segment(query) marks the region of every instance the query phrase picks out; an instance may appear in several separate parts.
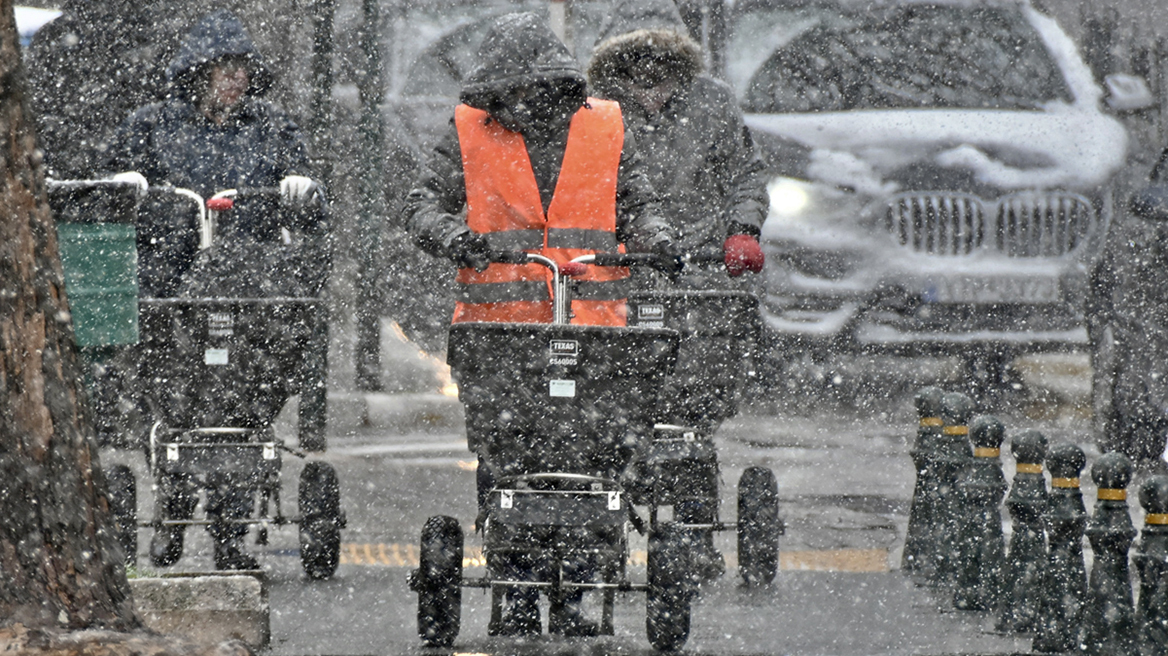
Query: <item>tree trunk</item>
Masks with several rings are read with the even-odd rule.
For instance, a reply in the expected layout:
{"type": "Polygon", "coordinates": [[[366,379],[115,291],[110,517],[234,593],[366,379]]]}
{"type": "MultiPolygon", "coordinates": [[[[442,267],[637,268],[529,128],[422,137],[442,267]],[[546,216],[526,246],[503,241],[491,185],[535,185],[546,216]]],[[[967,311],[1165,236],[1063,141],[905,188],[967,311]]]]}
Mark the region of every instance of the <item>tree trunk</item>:
{"type": "Polygon", "coordinates": [[[12,0],[0,0],[0,574],[0,624],[21,623],[29,627],[71,629],[99,627],[123,631],[140,627],[131,602],[120,548],[110,530],[111,516],[104,478],[100,470],[92,428],[86,414],[79,366],[74,347],[54,224],[50,216],[33,126],[29,119],[12,0]]]}

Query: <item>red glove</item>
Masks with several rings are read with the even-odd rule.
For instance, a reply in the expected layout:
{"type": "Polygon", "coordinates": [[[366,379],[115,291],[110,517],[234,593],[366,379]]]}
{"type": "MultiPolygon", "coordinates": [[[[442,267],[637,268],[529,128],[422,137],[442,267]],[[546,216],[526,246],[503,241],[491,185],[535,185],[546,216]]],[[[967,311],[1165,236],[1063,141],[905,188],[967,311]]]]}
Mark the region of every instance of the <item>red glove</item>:
{"type": "Polygon", "coordinates": [[[724,260],[726,268],[730,276],[737,277],[748,271],[755,273],[761,272],[764,264],[764,255],[757,240],[749,235],[743,234],[736,234],[726,239],[724,243],[724,260]]]}

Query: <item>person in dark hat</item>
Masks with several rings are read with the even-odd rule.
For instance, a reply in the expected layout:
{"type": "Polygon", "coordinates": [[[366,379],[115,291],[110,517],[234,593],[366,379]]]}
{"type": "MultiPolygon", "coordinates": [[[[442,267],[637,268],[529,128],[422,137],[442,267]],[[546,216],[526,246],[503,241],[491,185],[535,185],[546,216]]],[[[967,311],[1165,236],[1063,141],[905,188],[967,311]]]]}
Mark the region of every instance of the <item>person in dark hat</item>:
{"type": "MultiPolygon", "coordinates": [[[[589,82],[596,95],[619,102],[646,164],[645,171],[660,198],[663,211],[682,251],[688,254],[721,254],[725,264],[688,265],[680,283],[689,289],[752,289],[759,277],[742,274],[761,271],[764,256],[757,242],[768,207],[765,172],[730,87],[704,73],[702,47],[692,39],[674,0],[618,0],[601,31],[588,67],[589,82]]],[[[658,286],[673,287],[677,284],[658,278],[658,286]]]]}
{"type": "MultiPolygon", "coordinates": [[[[620,102],[630,130],[634,132],[646,162],[648,174],[683,252],[721,257],[721,262],[707,260],[687,266],[683,276],[673,280],[642,274],[636,279],[640,287],[667,289],[735,289],[757,292],[758,274],[764,263],[758,240],[768,207],[764,165],[756,154],[742,115],[729,86],[703,73],[703,50],[691,37],[674,0],[618,0],[602,30],[588,66],[589,80],[597,95],[620,102]]],[[[704,579],[716,578],[724,572],[724,559],[714,547],[711,531],[696,542],[695,561],[704,579]]],[[[693,501],[674,509],[683,522],[709,524],[715,522],[717,509],[707,502],[693,501]]]]}
{"type": "MultiPolygon", "coordinates": [[[[260,98],[272,84],[272,75],[238,18],[225,10],[205,16],[189,32],[166,72],[170,87],[168,99],[139,108],[117,130],[109,163],[114,179],[132,182],[145,192],[149,185],[166,184],[190,189],[205,197],[229,188],[280,188],[281,207],[321,207],[322,190],[310,177],[306,146],[298,127],[282,110],[260,98]]],[[[139,222],[140,285],[144,296],[316,296],[321,292],[328,270],[326,215],[321,210],[283,213],[281,223],[270,219],[271,204],[260,203],[251,211],[241,208],[233,212],[230,226],[221,225],[212,247],[200,252],[155,249],[156,244],[173,238],[171,225],[139,222]],[[305,236],[303,248],[289,238],[289,229],[305,236]]],[[[256,482],[215,475],[206,480],[208,528],[215,541],[215,564],[218,569],[255,569],[258,561],[242,548],[248,525],[233,521],[251,516],[256,482]]],[[[197,502],[197,484],[190,476],[163,476],[158,493],[163,516],[174,519],[190,519],[197,502]]],[[[228,426],[262,427],[271,421],[284,399],[265,398],[222,410],[222,416],[193,418],[228,426]]],[[[149,548],[156,567],[176,563],[182,552],[184,525],[157,527],[149,548]]]]}

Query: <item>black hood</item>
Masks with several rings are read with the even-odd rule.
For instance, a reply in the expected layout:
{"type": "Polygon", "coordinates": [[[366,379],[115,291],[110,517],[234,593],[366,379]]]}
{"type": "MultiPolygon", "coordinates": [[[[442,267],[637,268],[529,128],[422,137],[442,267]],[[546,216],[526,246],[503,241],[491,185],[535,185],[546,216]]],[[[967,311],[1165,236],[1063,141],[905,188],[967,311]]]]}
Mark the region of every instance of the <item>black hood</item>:
{"type": "Polygon", "coordinates": [[[566,95],[578,94],[582,103],[585,96],[586,80],[575,59],[542,18],[532,13],[516,13],[500,17],[484,38],[478,52],[479,63],[464,80],[460,100],[469,106],[488,111],[499,105],[508,106],[516,89],[539,83],[550,83],[562,89],[566,95]]]}
{"type": "Polygon", "coordinates": [[[704,67],[701,48],[691,37],[673,0],[618,0],[601,31],[588,68],[588,80],[604,97],[618,97],[622,77],[630,65],[645,59],[652,59],[660,65],[665,74],[676,79],[686,88],[704,67]]]}
{"type": "Polygon", "coordinates": [[[204,66],[222,57],[229,56],[244,57],[250,64],[250,85],[247,95],[258,96],[266,92],[272,84],[271,74],[241,22],[228,10],[220,10],[203,18],[188,32],[178,53],[170,63],[166,72],[168,80],[177,94],[187,99],[192,99],[193,86],[204,66]]]}

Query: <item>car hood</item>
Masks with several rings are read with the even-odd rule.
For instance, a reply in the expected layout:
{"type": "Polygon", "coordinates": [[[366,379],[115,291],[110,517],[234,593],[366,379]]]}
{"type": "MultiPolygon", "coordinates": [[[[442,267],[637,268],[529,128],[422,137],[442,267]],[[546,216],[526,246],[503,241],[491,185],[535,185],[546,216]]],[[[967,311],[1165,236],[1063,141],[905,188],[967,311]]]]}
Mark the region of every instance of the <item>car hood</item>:
{"type": "Polygon", "coordinates": [[[750,114],[745,121],[753,129],[799,142],[811,150],[807,178],[874,194],[886,194],[909,188],[951,188],[944,173],[971,178],[974,184],[1006,190],[1058,187],[1083,192],[1102,185],[1122,166],[1127,150],[1127,133],[1118,121],[1102,113],[1068,105],[1060,105],[1040,111],[982,110],[872,110],[794,114],[750,114]],[[910,183],[901,173],[917,168],[917,177],[910,183]],[[920,180],[942,180],[937,184],[923,184],[920,180]],[[921,168],[936,174],[918,175],[921,168]]]}

